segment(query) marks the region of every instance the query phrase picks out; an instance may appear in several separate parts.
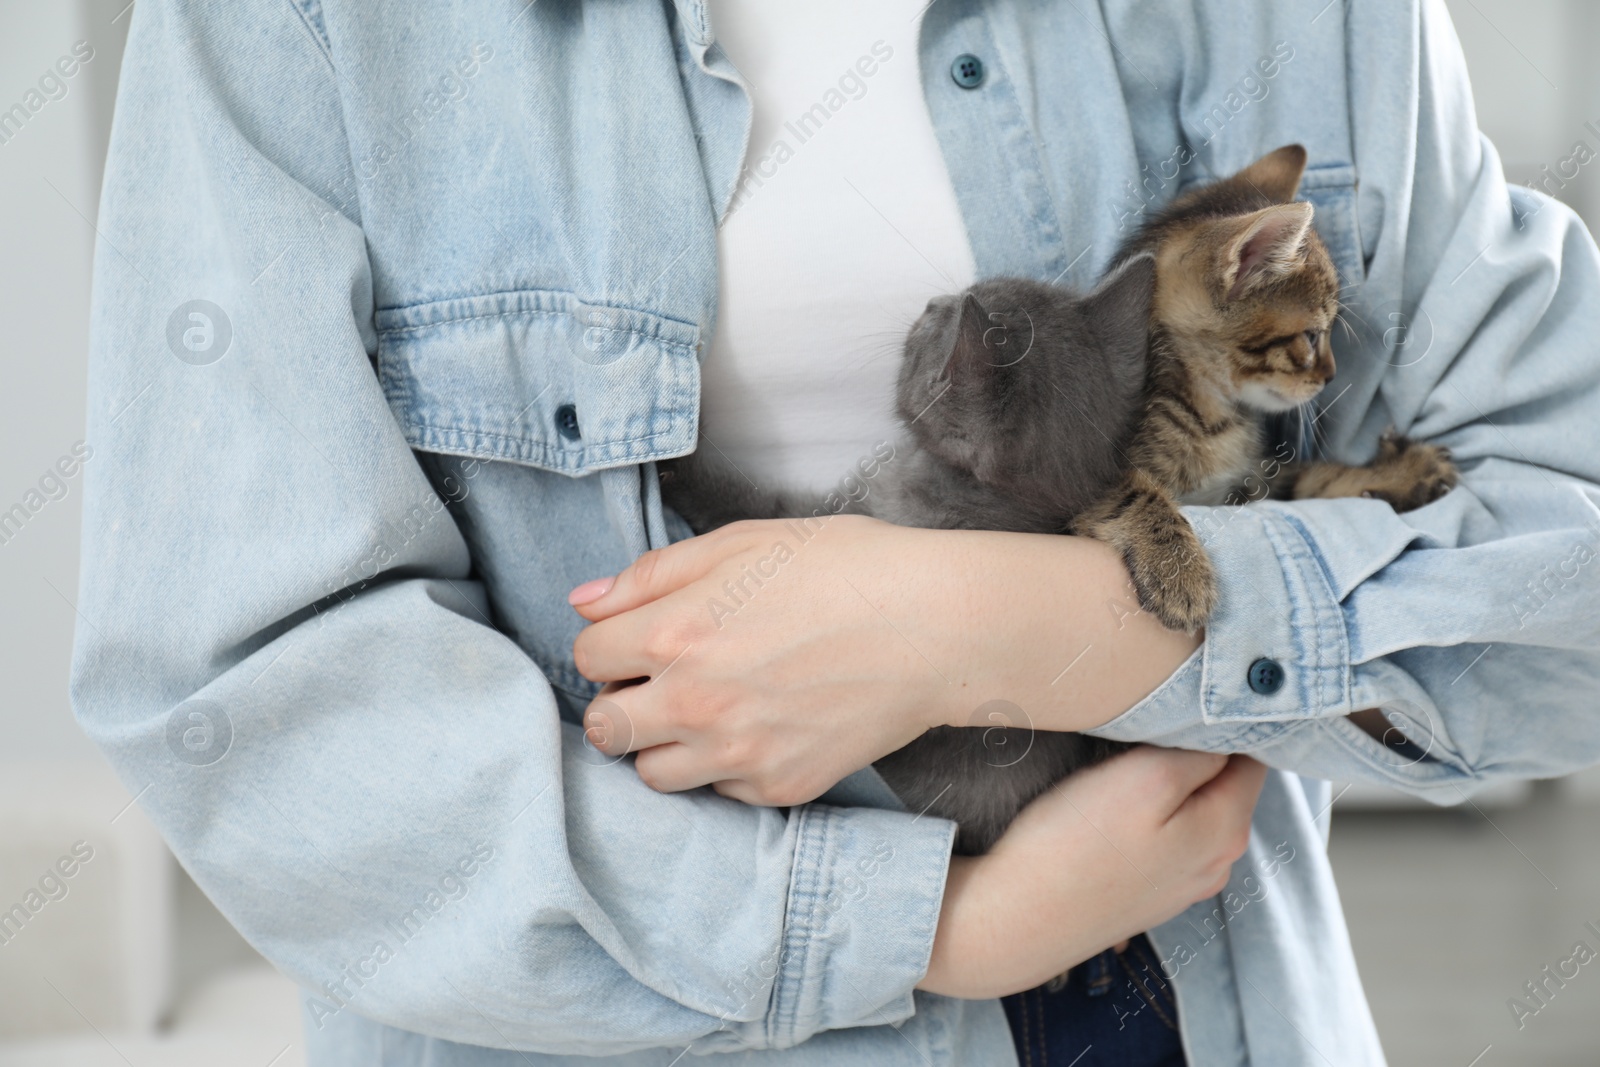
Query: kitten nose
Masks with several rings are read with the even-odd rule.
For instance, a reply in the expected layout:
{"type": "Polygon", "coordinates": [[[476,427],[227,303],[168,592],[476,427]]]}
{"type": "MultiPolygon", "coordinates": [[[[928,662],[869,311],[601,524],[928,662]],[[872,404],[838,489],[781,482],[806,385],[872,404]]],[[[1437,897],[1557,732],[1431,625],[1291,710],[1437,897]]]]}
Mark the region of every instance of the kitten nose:
{"type": "Polygon", "coordinates": [[[1336,368],[1334,358],[1330,350],[1318,354],[1316,370],[1325,384],[1335,376],[1336,368]]]}

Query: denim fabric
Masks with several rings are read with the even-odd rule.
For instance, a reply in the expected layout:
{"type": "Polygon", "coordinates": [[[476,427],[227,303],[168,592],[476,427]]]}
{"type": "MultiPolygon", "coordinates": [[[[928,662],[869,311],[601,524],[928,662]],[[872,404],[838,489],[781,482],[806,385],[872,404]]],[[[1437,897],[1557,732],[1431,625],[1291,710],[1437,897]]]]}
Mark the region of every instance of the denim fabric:
{"type": "Polygon", "coordinates": [[[1174,992],[1146,935],[1135,936],[1122,953],[1109,949],[1073,969],[1062,979],[1002,999],[1022,1067],[1187,1067],[1179,1032],[1179,1012],[1174,992]]]}
{"type": "MultiPolygon", "coordinates": [[[[662,796],[582,743],[576,715],[593,687],[572,668],[566,590],[687,532],[660,504],[652,461],[689,452],[696,440],[700,358],[716,321],[715,233],[744,151],[749,105],[696,0],[419,5],[341,0],[150,0],[134,9],[100,213],[93,311],[83,570],[72,696],[79,716],[196,880],[251,943],[303,987],[312,1064],[674,1063],[687,1048],[753,1064],[1015,1064],[1002,1006],[917,994],[937,919],[953,827],[904,812],[869,770],[811,806],[755,810],[704,791],[662,796]]],[[[1477,135],[1459,50],[1438,2],[939,0],[922,17],[924,90],[981,271],[1088,284],[1144,209],[1291,140],[1310,149],[1306,194],[1348,286],[1338,373],[1302,446],[1361,462],[1387,423],[1454,448],[1465,482],[1445,499],[1403,517],[1364,499],[1189,510],[1222,575],[1222,606],[1200,652],[1105,735],[1257,754],[1275,766],[1229,889],[1149,933],[1176,993],[1189,1063],[1381,1064],[1323,846],[1331,790],[1309,775],[1382,781],[1448,802],[1493,779],[1556,774],[1600,759],[1590,694],[1600,672],[1593,558],[1600,549],[1600,255],[1572,213],[1535,193],[1506,189],[1494,150],[1477,135]],[[1375,705],[1401,719],[1414,750],[1378,744],[1343,717],[1375,705]],[[1244,677],[1258,657],[1277,658],[1289,681],[1276,695],[1254,695],[1244,677]],[[984,58],[984,85],[962,90],[948,67],[964,51],[984,58]]]]}

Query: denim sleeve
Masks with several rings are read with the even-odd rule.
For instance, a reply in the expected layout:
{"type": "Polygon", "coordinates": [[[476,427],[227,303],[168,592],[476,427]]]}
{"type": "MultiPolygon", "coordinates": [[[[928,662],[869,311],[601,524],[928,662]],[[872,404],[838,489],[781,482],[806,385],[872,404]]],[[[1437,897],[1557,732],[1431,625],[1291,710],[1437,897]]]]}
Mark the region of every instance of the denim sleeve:
{"type": "Polygon", "coordinates": [[[1377,780],[1441,802],[1461,801],[1476,785],[1496,779],[1554,776],[1600,761],[1600,610],[1600,254],[1574,212],[1534,190],[1507,187],[1493,146],[1478,133],[1460,48],[1440,3],[1356,3],[1348,6],[1350,110],[1367,268],[1362,305],[1410,331],[1395,346],[1343,351],[1341,361],[1382,360],[1388,365],[1334,400],[1336,418],[1355,419],[1368,456],[1386,422],[1451,448],[1462,471],[1462,486],[1427,507],[1400,516],[1378,501],[1355,499],[1185,508],[1220,574],[1221,602],[1201,649],[1156,691],[1096,734],[1190,748],[1251,752],[1275,766],[1324,778],[1377,780]],[[1345,716],[1380,707],[1396,728],[1384,745],[1355,727],[1345,716]],[[1263,695],[1249,685],[1250,666],[1262,658],[1284,667],[1283,688],[1263,695]]]}
{"type": "Polygon", "coordinates": [[[810,805],[786,810],[748,807],[703,790],[668,797],[643,787],[628,761],[605,765],[558,714],[552,687],[520,647],[494,627],[461,532],[403,439],[373,373],[374,274],[351,181],[340,99],[364,90],[304,5],[258,0],[223,5],[157,0],[134,11],[99,218],[92,329],[86,515],[72,696],[77,714],[202,888],[252,944],[306,990],[315,1024],[343,1011],[462,1043],[554,1053],[608,1054],[692,1043],[697,1051],[788,1047],[821,1030],[901,1021],[913,1012],[911,990],[927,969],[954,826],[890,811],[810,805]],[[400,539],[381,536],[422,507],[428,517],[400,539]]]}

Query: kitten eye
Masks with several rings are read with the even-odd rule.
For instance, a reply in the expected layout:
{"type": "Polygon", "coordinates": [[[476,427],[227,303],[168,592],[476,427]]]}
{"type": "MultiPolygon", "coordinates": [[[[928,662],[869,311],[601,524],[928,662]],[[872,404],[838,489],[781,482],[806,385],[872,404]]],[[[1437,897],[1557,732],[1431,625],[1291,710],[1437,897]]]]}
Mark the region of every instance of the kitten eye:
{"type": "Polygon", "coordinates": [[[1313,351],[1318,348],[1321,335],[1321,331],[1317,330],[1306,331],[1304,335],[1313,351]]]}

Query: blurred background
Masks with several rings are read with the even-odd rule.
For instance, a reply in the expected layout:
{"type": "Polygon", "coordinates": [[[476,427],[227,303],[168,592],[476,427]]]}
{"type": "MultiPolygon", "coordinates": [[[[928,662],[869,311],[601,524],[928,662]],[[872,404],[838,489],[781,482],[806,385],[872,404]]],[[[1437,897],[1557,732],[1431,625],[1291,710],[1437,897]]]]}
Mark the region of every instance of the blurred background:
{"type": "MultiPolygon", "coordinates": [[[[180,869],[73,721],[66,694],[78,566],[79,478],[67,478],[23,528],[0,528],[0,836],[0,910],[37,893],[44,902],[18,936],[0,923],[0,1067],[86,1067],[90,1065],[294,1067],[302,1062],[296,992],[238,937],[180,869]]],[[[1332,854],[1366,986],[1391,1064],[1460,1067],[1593,1067],[1600,1062],[1600,968],[1585,967],[1518,1022],[1509,1005],[1542,970],[1570,957],[1578,940],[1600,949],[1600,881],[1600,772],[1492,791],[1457,809],[1436,810],[1361,786],[1344,790],[1335,806],[1332,854]]],[[[21,500],[82,439],[90,268],[94,254],[114,254],[95,230],[96,206],[122,46],[134,5],[123,0],[0,0],[0,107],[19,101],[62,56],[93,53],[18,131],[0,126],[0,393],[10,399],[0,427],[0,512],[21,500]]],[[[1600,231],[1600,161],[1573,169],[1578,145],[1600,156],[1600,0],[1449,0],[1475,85],[1480,124],[1499,149],[1510,181],[1535,184],[1568,203],[1600,231]]]]}

